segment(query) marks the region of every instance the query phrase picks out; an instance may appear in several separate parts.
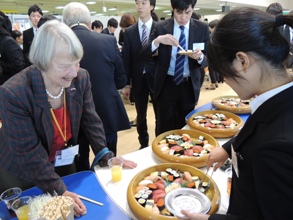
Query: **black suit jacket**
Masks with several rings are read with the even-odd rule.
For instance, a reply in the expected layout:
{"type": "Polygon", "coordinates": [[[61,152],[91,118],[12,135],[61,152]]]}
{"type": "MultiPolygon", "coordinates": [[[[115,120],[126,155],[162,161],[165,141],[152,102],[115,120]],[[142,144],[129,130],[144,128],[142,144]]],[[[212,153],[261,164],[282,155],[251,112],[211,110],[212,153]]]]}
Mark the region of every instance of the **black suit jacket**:
{"type": "MultiPolygon", "coordinates": [[[[164,84],[168,71],[170,65],[172,46],[160,44],[157,50],[158,54],[158,59],[155,77],[154,92],[155,99],[158,96],[164,84]]],[[[205,43],[205,47],[206,47],[210,36],[208,27],[205,23],[191,18],[190,22],[189,35],[188,49],[193,49],[193,43],[205,43]]],[[[157,23],[155,29],[151,34],[149,40],[148,45],[143,48],[142,52],[144,56],[148,57],[152,54],[151,48],[151,44],[154,39],[161,35],[169,34],[173,34],[174,24],[174,18],[171,18],[157,23]]],[[[200,88],[200,68],[203,68],[207,66],[207,59],[205,56],[201,65],[200,66],[196,60],[189,58],[189,65],[190,75],[192,83],[194,90],[194,94],[196,98],[199,96],[200,88]]],[[[205,53],[205,51],[202,52],[205,53]]]]}
{"type": "MultiPolygon", "coordinates": [[[[139,93],[141,86],[143,75],[143,68],[145,68],[147,80],[149,85],[149,89],[153,92],[154,84],[154,77],[157,59],[157,56],[150,56],[146,59],[140,55],[140,51],[142,47],[138,27],[138,23],[135,24],[127,28],[126,28],[124,36],[124,43],[122,51],[124,64],[125,69],[128,81],[128,85],[130,85],[130,80],[132,80],[132,88],[134,92],[139,93]]],[[[151,29],[151,32],[155,29],[156,23],[153,21],[151,29]]]]}
{"type": "Polygon", "coordinates": [[[209,218],[211,220],[220,220],[224,219],[239,220],[241,219],[276,220],[292,219],[293,183],[293,129],[292,125],[293,117],[293,86],[271,98],[261,105],[248,119],[237,137],[228,142],[223,146],[227,152],[231,155],[231,144],[233,144],[234,150],[236,152],[239,171],[239,177],[236,176],[233,170],[233,180],[228,213],[235,216],[222,216],[216,215],[209,218]]]}
{"type": "Polygon", "coordinates": [[[0,67],[2,68],[2,72],[0,74],[0,85],[1,85],[11,77],[19,72],[25,67],[23,54],[21,48],[11,36],[0,35],[0,67]]]}
{"type": "Polygon", "coordinates": [[[101,32],[101,33],[110,35],[114,36],[114,33],[110,33],[108,28],[104,28],[101,32]]]}
{"type": "Polygon", "coordinates": [[[32,27],[28,29],[23,32],[23,52],[26,58],[28,58],[29,53],[32,42],[34,38],[34,36],[33,27],[32,27]]]}
{"type": "Polygon", "coordinates": [[[122,89],[126,83],[126,77],[121,54],[117,46],[117,42],[115,37],[90,31],[85,27],[80,25],[72,28],[82,44],[84,51],[84,55],[80,63],[80,66],[89,72],[92,85],[93,100],[94,100],[96,110],[103,122],[105,131],[105,134],[110,134],[115,133],[118,131],[130,128],[129,120],[123,103],[117,89],[122,89]]]}

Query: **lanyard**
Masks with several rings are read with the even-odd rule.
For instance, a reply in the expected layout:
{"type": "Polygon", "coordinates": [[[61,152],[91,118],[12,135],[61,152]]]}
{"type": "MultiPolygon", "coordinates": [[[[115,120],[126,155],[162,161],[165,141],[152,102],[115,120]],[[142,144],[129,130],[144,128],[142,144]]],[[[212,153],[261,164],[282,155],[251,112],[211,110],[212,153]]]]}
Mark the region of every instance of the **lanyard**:
{"type": "Polygon", "coordinates": [[[66,111],[67,113],[66,108],[66,92],[64,92],[64,118],[63,116],[64,120],[64,133],[63,133],[59,124],[57,120],[53,110],[51,105],[50,110],[50,111],[52,115],[54,121],[64,141],[65,147],[67,146],[66,133],[66,111]]]}

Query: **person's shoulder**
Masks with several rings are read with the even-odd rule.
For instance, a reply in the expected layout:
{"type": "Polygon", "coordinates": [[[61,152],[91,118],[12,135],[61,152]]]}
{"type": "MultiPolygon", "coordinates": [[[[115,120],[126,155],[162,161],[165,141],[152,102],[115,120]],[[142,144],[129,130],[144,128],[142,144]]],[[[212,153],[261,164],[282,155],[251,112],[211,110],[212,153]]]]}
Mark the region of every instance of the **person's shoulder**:
{"type": "Polygon", "coordinates": [[[32,31],[33,28],[31,28],[33,27],[29,28],[23,31],[23,34],[26,34],[32,31]]]}
{"type": "Polygon", "coordinates": [[[137,22],[132,25],[126,28],[125,31],[128,30],[126,31],[131,31],[138,30],[138,23],[137,22]]]}
{"type": "Polygon", "coordinates": [[[101,33],[107,34],[107,30],[109,29],[105,28],[101,31],[101,33]]]}
{"type": "Polygon", "coordinates": [[[208,23],[207,25],[205,22],[195,19],[191,18],[190,21],[190,25],[194,25],[202,27],[208,27],[208,23]]]}
{"type": "Polygon", "coordinates": [[[32,77],[37,75],[39,70],[34,66],[32,65],[24,69],[7,80],[2,86],[7,88],[13,90],[17,87],[17,91],[21,91],[26,90],[30,87],[27,86],[32,83],[33,80],[32,77]]]}

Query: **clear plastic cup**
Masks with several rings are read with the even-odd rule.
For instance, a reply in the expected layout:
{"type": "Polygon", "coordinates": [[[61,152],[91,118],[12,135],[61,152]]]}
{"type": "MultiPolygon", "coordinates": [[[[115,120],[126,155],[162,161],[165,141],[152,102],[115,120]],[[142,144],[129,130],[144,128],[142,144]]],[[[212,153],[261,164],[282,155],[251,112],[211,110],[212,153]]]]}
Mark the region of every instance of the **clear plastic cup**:
{"type": "Polygon", "coordinates": [[[123,163],[123,159],[119,157],[114,157],[108,160],[108,164],[110,168],[112,177],[112,181],[115,182],[117,182],[121,180],[122,178],[122,171],[123,163]]]}
{"type": "Polygon", "coordinates": [[[29,196],[25,196],[17,199],[12,203],[12,208],[15,213],[16,213],[18,220],[29,220],[29,203],[31,199],[31,197],[29,196]]]}
{"type": "Polygon", "coordinates": [[[15,215],[12,209],[12,205],[15,200],[20,197],[20,196],[22,192],[21,188],[17,187],[13,187],[13,188],[8,189],[1,194],[0,199],[4,201],[10,214],[13,216],[15,216],[15,215]]]}

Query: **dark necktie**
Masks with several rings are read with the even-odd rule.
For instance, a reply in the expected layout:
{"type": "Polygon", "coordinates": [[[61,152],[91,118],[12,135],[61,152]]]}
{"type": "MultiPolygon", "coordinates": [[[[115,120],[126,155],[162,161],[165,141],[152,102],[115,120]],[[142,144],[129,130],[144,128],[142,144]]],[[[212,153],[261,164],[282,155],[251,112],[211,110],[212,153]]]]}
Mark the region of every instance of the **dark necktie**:
{"type": "MultiPolygon", "coordinates": [[[[185,56],[177,54],[176,59],[175,69],[174,76],[174,81],[176,85],[179,85],[183,80],[183,76],[184,66],[185,56]]],[[[180,46],[184,49],[186,49],[186,40],[184,32],[184,26],[180,26],[181,32],[180,39],[179,37],[179,42],[180,46]]],[[[178,51],[180,50],[178,46],[177,52],[178,51]]]]}
{"type": "Polygon", "coordinates": [[[142,36],[141,41],[143,47],[147,42],[147,39],[146,26],[144,23],[142,26],[142,36]]]}

